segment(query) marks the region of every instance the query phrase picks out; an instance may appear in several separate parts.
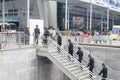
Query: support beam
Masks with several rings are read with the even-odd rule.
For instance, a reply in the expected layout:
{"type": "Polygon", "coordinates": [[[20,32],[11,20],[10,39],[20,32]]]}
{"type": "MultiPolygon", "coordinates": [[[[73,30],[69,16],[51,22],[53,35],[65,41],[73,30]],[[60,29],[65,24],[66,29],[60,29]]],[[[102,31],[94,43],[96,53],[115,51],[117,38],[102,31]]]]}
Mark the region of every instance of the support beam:
{"type": "Polygon", "coordinates": [[[30,27],[30,0],[27,0],[27,27],[30,27]]]}
{"type": "Polygon", "coordinates": [[[103,26],[103,13],[101,13],[101,34],[102,36],[103,26]]]}
{"type": "Polygon", "coordinates": [[[67,21],[68,13],[67,15],[68,11],[68,0],[66,0],[65,7],[65,30],[67,30],[67,25],[68,19],[67,21]]]}
{"type": "Polygon", "coordinates": [[[2,11],[3,21],[2,19],[3,24],[2,28],[5,28],[5,0],[2,0],[2,4],[3,2],[2,7],[2,11]]]}
{"type": "Polygon", "coordinates": [[[108,35],[109,25],[109,7],[107,10],[107,33],[108,35]]]}
{"type": "Polygon", "coordinates": [[[90,32],[92,29],[92,2],[90,5],[90,32]]]}
{"type": "Polygon", "coordinates": [[[88,25],[89,17],[88,19],[89,15],[89,10],[88,12],[89,9],[87,7],[87,31],[89,29],[88,25]]]}
{"type": "Polygon", "coordinates": [[[69,25],[70,21],[69,18],[70,20],[70,5],[68,8],[68,25],[67,29],[69,30],[69,29],[70,23],[69,25]]]}

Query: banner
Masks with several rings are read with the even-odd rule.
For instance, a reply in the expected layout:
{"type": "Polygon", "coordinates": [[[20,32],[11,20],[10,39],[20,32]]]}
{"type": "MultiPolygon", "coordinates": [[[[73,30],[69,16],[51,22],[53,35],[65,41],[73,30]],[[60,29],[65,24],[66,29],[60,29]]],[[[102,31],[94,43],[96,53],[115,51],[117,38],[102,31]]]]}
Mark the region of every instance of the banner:
{"type": "Polygon", "coordinates": [[[79,27],[83,25],[83,17],[73,17],[73,24],[75,27],[79,27]]]}
{"type": "Polygon", "coordinates": [[[118,36],[120,32],[120,25],[116,26],[113,26],[111,35],[110,36],[111,39],[117,39],[118,36]]]}
{"type": "Polygon", "coordinates": [[[109,0],[109,5],[116,6],[117,4],[117,0],[109,0]]]}
{"type": "Polygon", "coordinates": [[[110,9],[118,12],[119,11],[120,13],[120,0],[109,0],[109,5],[110,9]]]}
{"type": "Polygon", "coordinates": [[[81,1],[90,3],[90,0],[79,0],[81,1]]]}
{"type": "Polygon", "coordinates": [[[108,4],[108,0],[92,0],[92,3],[96,5],[102,6],[103,7],[107,7],[108,4]]]}
{"type": "Polygon", "coordinates": [[[120,7],[120,0],[117,0],[117,3],[116,5],[119,9],[120,7]]]}

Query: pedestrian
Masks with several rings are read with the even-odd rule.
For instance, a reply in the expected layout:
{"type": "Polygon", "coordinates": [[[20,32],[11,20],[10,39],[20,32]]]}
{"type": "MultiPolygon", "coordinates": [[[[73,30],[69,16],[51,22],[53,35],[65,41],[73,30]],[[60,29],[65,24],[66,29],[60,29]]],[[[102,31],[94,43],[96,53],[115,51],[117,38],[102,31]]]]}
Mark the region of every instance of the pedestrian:
{"type": "Polygon", "coordinates": [[[39,30],[38,25],[36,25],[36,28],[34,30],[34,34],[35,44],[39,45],[38,44],[38,40],[40,33],[40,28],[39,30]]]}
{"type": "Polygon", "coordinates": [[[29,41],[30,37],[29,39],[30,35],[29,28],[25,28],[25,45],[29,45],[29,41]]]}
{"type": "Polygon", "coordinates": [[[50,33],[46,27],[43,35],[44,37],[43,42],[46,47],[48,44],[48,39],[47,39],[50,35],[50,33]]]}
{"type": "Polygon", "coordinates": [[[83,52],[79,46],[78,49],[78,50],[76,54],[79,56],[79,60],[78,60],[81,64],[83,57],[83,52]]]}
{"type": "Polygon", "coordinates": [[[102,69],[99,74],[100,76],[102,73],[102,80],[106,80],[108,71],[107,68],[103,62],[102,67],[102,69]]]}
{"type": "Polygon", "coordinates": [[[57,35],[57,39],[58,47],[57,48],[59,53],[60,51],[60,47],[62,44],[62,38],[60,34],[58,32],[57,35]]]}
{"type": "MultiPolygon", "coordinates": [[[[73,44],[70,39],[68,39],[69,45],[68,46],[68,50],[69,54],[73,56],[73,52],[74,48],[73,44]]],[[[68,58],[70,59],[69,55],[68,58]]]]}
{"type": "Polygon", "coordinates": [[[89,66],[89,70],[92,72],[93,72],[94,64],[94,57],[93,59],[91,55],[88,55],[89,59],[89,62],[87,66],[88,68],[89,66]]]}

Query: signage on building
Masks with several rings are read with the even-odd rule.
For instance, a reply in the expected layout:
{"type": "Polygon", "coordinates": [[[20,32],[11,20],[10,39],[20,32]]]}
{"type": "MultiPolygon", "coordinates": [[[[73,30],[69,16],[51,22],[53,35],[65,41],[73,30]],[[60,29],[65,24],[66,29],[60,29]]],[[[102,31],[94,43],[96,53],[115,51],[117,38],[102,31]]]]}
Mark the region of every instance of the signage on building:
{"type": "Polygon", "coordinates": [[[107,23],[107,18],[103,18],[102,21],[103,23],[107,23]]]}
{"type": "Polygon", "coordinates": [[[120,0],[118,0],[116,6],[120,8],[120,0]]]}
{"type": "Polygon", "coordinates": [[[100,6],[107,7],[108,5],[108,0],[92,0],[92,3],[100,6]]]}
{"type": "Polygon", "coordinates": [[[109,6],[111,10],[118,11],[120,12],[120,0],[109,0],[109,6]]]}
{"type": "Polygon", "coordinates": [[[120,25],[116,25],[118,26],[113,26],[111,35],[110,36],[111,39],[117,39],[118,36],[120,32],[120,25]]]}
{"type": "Polygon", "coordinates": [[[89,2],[90,4],[90,0],[79,0],[85,2],[89,2]]]}
{"type": "Polygon", "coordinates": [[[11,3],[11,8],[15,8],[16,6],[15,2],[14,1],[11,1],[10,5],[11,3]]]}
{"type": "Polygon", "coordinates": [[[14,17],[12,18],[8,18],[5,20],[10,21],[19,21],[21,19],[18,17],[14,17]]]}
{"type": "Polygon", "coordinates": [[[117,2],[117,0],[109,0],[109,5],[116,6],[117,2]]]}

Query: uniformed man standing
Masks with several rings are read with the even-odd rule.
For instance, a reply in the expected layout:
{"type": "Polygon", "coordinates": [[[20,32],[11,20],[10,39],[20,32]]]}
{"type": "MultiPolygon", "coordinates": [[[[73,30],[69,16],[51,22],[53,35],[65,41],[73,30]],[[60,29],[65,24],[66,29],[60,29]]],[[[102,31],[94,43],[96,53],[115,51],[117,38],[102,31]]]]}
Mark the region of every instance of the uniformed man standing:
{"type": "Polygon", "coordinates": [[[39,29],[37,24],[35,30],[34,28],[34,32],[35,44],[39,45],[38,44],[38,40],[40,33],[40,29],[39,29]]]}

